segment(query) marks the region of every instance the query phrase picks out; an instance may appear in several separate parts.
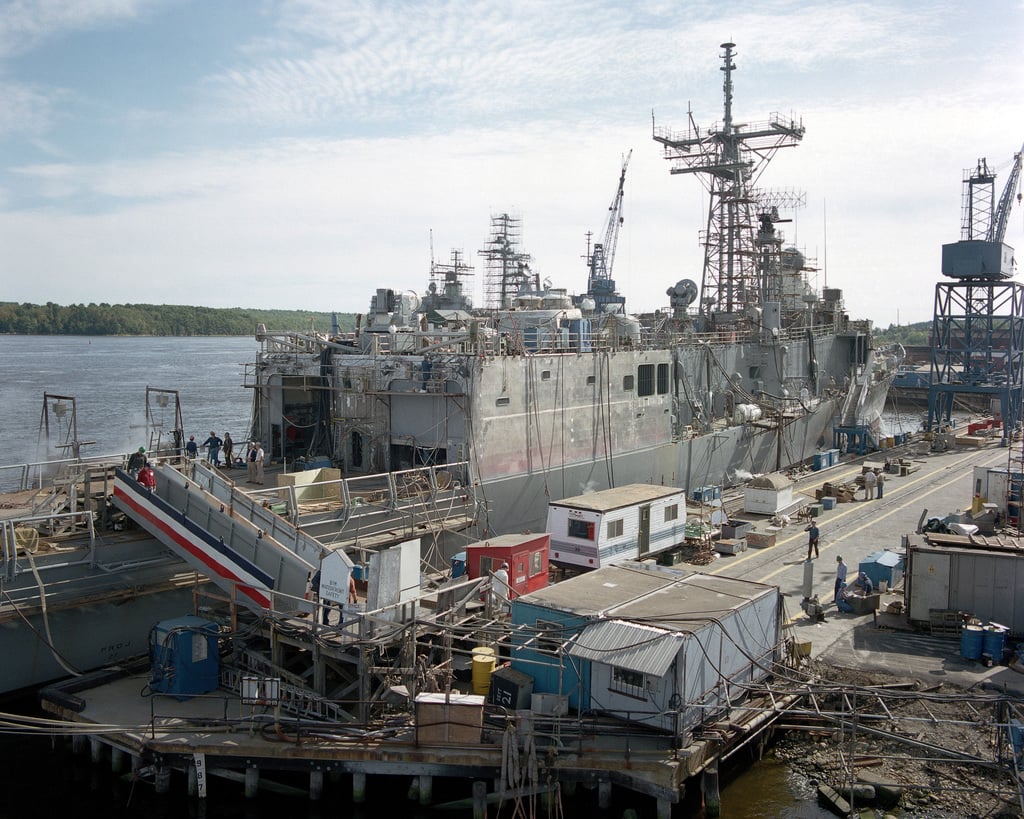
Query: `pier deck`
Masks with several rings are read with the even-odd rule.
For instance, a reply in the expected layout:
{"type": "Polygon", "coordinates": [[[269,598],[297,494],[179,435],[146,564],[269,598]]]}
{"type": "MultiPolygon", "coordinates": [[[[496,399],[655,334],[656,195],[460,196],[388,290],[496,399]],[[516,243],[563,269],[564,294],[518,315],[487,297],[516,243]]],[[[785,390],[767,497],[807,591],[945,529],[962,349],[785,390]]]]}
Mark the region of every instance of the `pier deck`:
{"type": "MultiPolygon", "coordinates": [[[[43,694],[45,709],[79,726],[97,741],[156,769],[158,787],[171,769],[184,771],[192,788],[198,758],[214,770],[244,771],[247,795],[254,795],[261,770],[309,771],[309,796],[319,798],[325,772],[352,774],[355,799],[365,796],[366,776],[451,777],[489,783],[506,781],[509,743],[543,757],[545,770],[560,782],[622,787],[657,800],[659,817],[669,816],[694,775],[716,772],[718,762],[752,743],[763,742],[764,732],[806,694],[800,685],[780,679],[735,705],[720,721],[705,726],[687,748],[673,748],[669,737],[595,715],[557,717],[535,714],[524,720],[491,708],[482,711],[480,730],[451,744],[426,742],[417,734],[416,715],[410,703],[378,712],[374,719],[357,726],[274,714],[268,706],[243,705],[239,695],[222,690],[181,702],[167,696],[142,697],[148,676],[139,673],[70,694],[43,694]]],[[[843,555],[854,577],[857,563],[881,548],[900,549],[902,537],[916,529],[924,507],[939,516],[970,507],[972,466],[1006,467],[1013,452],[993,444],[923,455],[915,444],[886,454],[911,458],[916,469],[887,477],[884,498],[841,503],[819,515],[820,557],[808,565],[804,521],[773,529],[774,545],[720,557],[697,570],[779,586],[785,597],[789,637],[829,664],[970,686],[988,682],[1012,693],[1024,690],[1024,677],[1002,665],[989,668],[961,659],[957,639],[913,631],[901,617],[841,614],[831,604],[837,554],[843,555]],[[808,588],[827,606],[825,621],[811,621],[798,606],[808,588]]],[[[861,472],[863,458],[799,477],[793,494],[810,505],[822,483],[852,481],[861,472]]],[[[293,651],[318,651],[293,629],[286,641],[293,651]]],[[[319,637],[327,655],[344,650],[349,641],[319,637]]],[[[474,790],[475,806],[485,804],[487,788],[474,790]]],[[[737,514],[768,530],[767,518],[737,514]]],[[[421,801],[429,805],[430,785],[421,781],[421,801]]],[[[883,595],[883,601],[900,599],[900,590],[883,595]]]]}

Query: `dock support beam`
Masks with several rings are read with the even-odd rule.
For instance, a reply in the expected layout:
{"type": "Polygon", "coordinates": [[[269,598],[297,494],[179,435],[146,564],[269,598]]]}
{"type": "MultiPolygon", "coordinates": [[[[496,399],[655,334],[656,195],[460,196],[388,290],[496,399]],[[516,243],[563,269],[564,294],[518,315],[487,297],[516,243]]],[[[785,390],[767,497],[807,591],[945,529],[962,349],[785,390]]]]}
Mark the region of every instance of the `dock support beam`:
{"type": "Polygon", "coordinates": [[[429,806],[433,802],[432,789],[433,777],[429,775],[421,775],[418,777],[419,791],[419,804],[422,806],[429,806]]]}
{"type": "Polygon", "coordinates": [[[612,784],[610,780],[601,779],[598,783],[598,805],[601,810],[607,810],[611,807],[612,788],[612,784]]]}
{"type": "Polygon", "coordinates": [[[713,764],[708,766],[702,774],[702,789],[704,800],[705,812],[705,816],[710,817],[718,817],[721,813],[721,802],[719,788],[719,773],[717,764],[713,764]]]}
{"type": "Polygon", "coordinates": [[[319,769],[315,769],[310,772],[309,793],[310,800],[314,801],[318,801],[322,798],[324,783],[324,772],[319,769]]]}
{"type": "Polygon", "coordinates": [[[98,737],[90,736],[89,740],[90,744],[91,761],[95,764],[101,763],[103,757],[104,745],[98,737]]]}
{"type": "Polygon", "coordinates": [[[363,804],[366,800],[366,784],[367,786],[366,774],[361,772],[355,772],[353,775],[353,802],[356,804],[363,804]]]}
{"type": "Polygon", "coordinates": [[[198,771],[194,763],[189,763],[186,768],[187,774],[187,783],[186,792],[189,797],[197,797],[199,792],[198,783],[198,771]]]}
{"type": "Polygon", "coordinates": [[[475,780],[472,786],[473,812],[473,819],[487,819],[487,782],[480,780],[475,780]]]}
{"type": "Polygon", "coordinates": [[[244,796],[248,799],[253,799],[257,797],[259,789],[259,769],[254,766],[248,766],[245,770],[244,796]]]}
{"type": "Polygon", "coordinates": [[[657,819],[671,819],[672,815],[672,803],[667,800],[658,798],[656,806],[656,813],[657,819]]]}
{"type": "Polygon", "coordinates": [[[124,772],[126,765],[127,755],[126,751],[115,747],[111,747],[111,770],[113,774],[120,774],[124,772]]]}
{"type": "Polygon", "coordinates": [[[75,734],[72,738],[72,750],[75,755],[84,755],[89,738],[86,735],[80,734],[75,734]]]}

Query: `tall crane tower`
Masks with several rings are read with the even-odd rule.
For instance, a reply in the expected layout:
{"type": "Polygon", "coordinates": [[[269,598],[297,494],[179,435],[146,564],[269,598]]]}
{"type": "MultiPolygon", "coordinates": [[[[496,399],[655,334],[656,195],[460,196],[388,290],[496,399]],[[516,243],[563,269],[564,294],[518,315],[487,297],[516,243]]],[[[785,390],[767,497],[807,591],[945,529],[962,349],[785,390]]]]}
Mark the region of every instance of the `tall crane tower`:
{"type": "Polygon", "coordinates": [[[1020,177],[1024,147],[1014,155],[1007,183],[998,201],[995,197],[995,176],[983,157],[972,172],[965,172],[960,241],[942,246],[941,273],[955,281],[936,283],[932,338],[931,378],[927,429],[950,422],[956,394],[988,395],[999,401],[1004,445],[1020,425],[1024,393],[1024,285],[1011,281],[1015,269],[1014,250],[1003,242],[1014,198],[1020,201],[1020,177]]]}
{"type": "Polygon", "coordinates": [[[603,241],[594,243],[592,250],[588,250],[587,259],[589,272],[586,296],[591,299],[597,312],[624,312],[625,298],[617,293],[612,273],[620,228],[624,221],[623,206],[625,178],[632,150],[623,159],[617,189],[609,208],[603,234],[603,241]],[[608,309],[610,305],[623,305],[617,308],[608,309]]]}

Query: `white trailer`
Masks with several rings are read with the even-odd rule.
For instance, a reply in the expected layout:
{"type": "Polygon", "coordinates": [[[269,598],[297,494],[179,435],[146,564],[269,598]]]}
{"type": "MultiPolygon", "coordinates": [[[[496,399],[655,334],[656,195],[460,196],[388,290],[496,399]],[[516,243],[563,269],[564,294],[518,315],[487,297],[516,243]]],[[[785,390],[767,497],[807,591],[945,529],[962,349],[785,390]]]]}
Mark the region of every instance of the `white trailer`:
{"type": "Polygon", "coordinates": [[[685,540],[686,508],[686,492],[678,488],[644,484],[633,484],[551,502],[548,507],[547,530],[550,535],[550,563],[582,569],[594,569],[623,560],[641,560],[677,546],[685,540]]]}

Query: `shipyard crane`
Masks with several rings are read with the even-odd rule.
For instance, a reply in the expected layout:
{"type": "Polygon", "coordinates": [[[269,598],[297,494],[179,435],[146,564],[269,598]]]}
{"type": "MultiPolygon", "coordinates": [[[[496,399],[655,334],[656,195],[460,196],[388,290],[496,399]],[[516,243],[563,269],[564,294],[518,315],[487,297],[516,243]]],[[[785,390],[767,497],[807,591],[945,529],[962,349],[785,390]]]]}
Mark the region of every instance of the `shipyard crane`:
{"type": "Polygon", "coordinates": [[[1014,272],[1013,249],[1003,243],[1014,198],[1020,201],[1020,176],[1024,146],[1014,155],[1008,179],[999,201],[995,200],[995,174],[989,168],[984,158],[979,159],[975,170],[964,178],[963,211],[960,242],[943,245],[941,273],[946,276],[959,279],[1010,279],[1014,272]]]}
{"type": "Polygon", "coordinates": [[[611,279],[620,228],[624,221],[623,210],[624,186],[626,174],[632,151],[631,149],[623,160],[617,189],[609,208],[603,234],[603,241],[595,243],[588,257],[589,275],[588,279],[587,296],[593,299],[597,310],[602,312],[609,304],[624,304],[624,297],[615,294],[615,282],[611,279]]]}
{"type": "Polygon", "coordinates": [[[1015,265],[1013,248],[1003,242],[1014,197],[1020,200],[1019,184],[1024,146],[1014,156],[1007,182],[998,202],[995,197],[995,175],[982,157],[973,172],[965,172],[960,241],[942,245],[941,273],[956,281],[936,283],[933,324],[927,430],[951,422],[955,397],[962,393],[998,400],[1004,446],[1021,427],[1024,391],[1024,284],[1012,281],[1015,265]]]}

